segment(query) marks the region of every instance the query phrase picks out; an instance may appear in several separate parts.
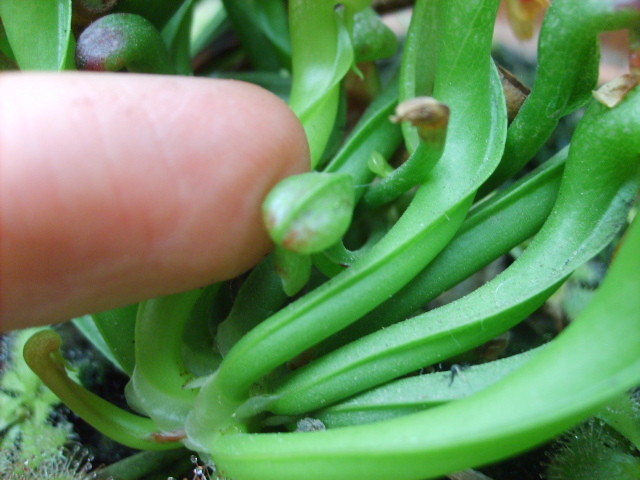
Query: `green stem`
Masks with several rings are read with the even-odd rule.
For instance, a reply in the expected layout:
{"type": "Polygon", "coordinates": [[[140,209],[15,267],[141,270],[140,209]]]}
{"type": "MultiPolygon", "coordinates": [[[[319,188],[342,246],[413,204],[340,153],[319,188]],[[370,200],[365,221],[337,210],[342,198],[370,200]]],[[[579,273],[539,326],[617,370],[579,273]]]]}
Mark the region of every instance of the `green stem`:
{"type": "Polygon", "coordinates": [[[397,75],[367,109],[358,123],[341,148],[331,161],[322,171],[329,173],[348,173],[354,178],[356,201],[365,193],[365,186],[371,182],[374,176],[368,165],[369,160],[375,151],[385,159],[390,158],[400,145],[402,138],[399,126],[389,121],[389,116],[393,113],[398,100],[398,78],[397,75]]]}
{"type": "Polygon", "coordinates": [[[71,410],[105,435],[123,444],[133,448],[151,450],[161,450],[178,448],[183,445],[171,436],[161,432],[152,420],[128,412],[117,407],[85,389],[68,377],[60,351],[61,337],[52,330],[43,330],[31,337],[25,345],[24,352],[25,360],[29,366],[41,379],[71,410]]]}
{"type": "MultiPolygon", "coordinates": [[[[369,208],[374,208],[397,198],[412,188],[425,181],[430,172],[441,157],[444,151],[449,113],[448,107],[428,97],[417,99],[400,104],[398,110],[402,109],[403,105],[421,103],[412,109],[420,112],[412,114],[411,123],[418,127],[421,143],[411,156],[403,164],[386,176],[370,186],[364,197],[364,203],[369,208]]],[[[398,119],[402,121],[409,119],[403,117],[398,119]]]]}
{"type": "Polygon", "coordinates": [[[365,255],[384,237],[388,230],[383,222],[375,222],[375,218],[373,224],[367,228],[370,232],[364,244],[356,250],[348,250],[341,241],[332,247],[311,257],[315,265],[325,276],[332,277],[340,273],[345,269],[348,268],[360,258],[365,255]],[[375,225],[375,223],[380,223],[380,225],[375,225]]]}

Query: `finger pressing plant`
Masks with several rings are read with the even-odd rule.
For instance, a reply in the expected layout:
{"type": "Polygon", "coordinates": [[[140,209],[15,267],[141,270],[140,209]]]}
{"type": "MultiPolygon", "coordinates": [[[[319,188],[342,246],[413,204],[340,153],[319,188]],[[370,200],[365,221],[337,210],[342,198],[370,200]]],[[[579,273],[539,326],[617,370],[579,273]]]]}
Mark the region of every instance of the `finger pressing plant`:
{"type": "Polygon", "coordinates": [[[199,459],[193,479],[217,477],[238,480],[417,480],[470,471],[538,446],[588,418],[597,418],[563,439],[548,467],[548,478],[581,478],[577,467],[596,457],[603,472],[622,472],[618,478],[637,478],[640,425],[621,399],[640,382],[640,221],[634,218],[640,178],[640,2],[636,0],[556,0],[549,2],[508,1],[510,14],[520,36],[531,35],[532,19],[548,6],[540,32],[536,78],[530,90],[494,63],[491,52],[499,0],[417,0],[402,47],[367,0],[224,1],[205,11],[203,1],[156,2],[156,11],[123,0],[76,36],[71,28],[73,12],[71,1],[51,1],[35,14],[23,0],[2,0],[2,54],[21,69],[89,69],[192,75],[193,57],[210,59],[196,74],[251,80],[284,96],[303,124],[311,150],[310,172],[283,180],[266,198],[262,214],[276,251],[242,278],[91,315],[90,337],[130,377],[125,392],[130,411],[107,402],[68,376],[59,335],[53,330],[38,331],[24,346],[25,361],[70,409],[104,434],[128,446],[151,451],[190,449],[199,459]],[[611,264],[604,278],[572,314],[569,326],[544,345],[529,345],[504,359],[481,349],[498,337],[528,320],[575,272],[596,256],[611,264]],[[629,72],[608,85],[597,86],[601,32],[628,30],[629,72]],[[430,309],[429,303],[517,247],[522,251],[500,274],[452,302],[430,309]],[[569,143],[547,159],[533,161],[563,118],[580,109],[583,113],[569,143]],[[353,122],[350,87],[357,78],[371,100],[353,122]],[[27,35],[25,25],[46,30],[47,41],[27,35]]]}

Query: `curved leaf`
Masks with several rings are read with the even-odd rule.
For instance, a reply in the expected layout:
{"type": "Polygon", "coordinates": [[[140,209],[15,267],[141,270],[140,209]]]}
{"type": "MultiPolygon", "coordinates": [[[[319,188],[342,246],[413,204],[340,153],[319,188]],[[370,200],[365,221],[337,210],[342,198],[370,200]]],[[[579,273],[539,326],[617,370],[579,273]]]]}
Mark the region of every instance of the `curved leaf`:
{"type": "Polygon", "coordinates": [[[71,36],[71,21],[72,11],[71,0],[3,0],[0,4],[0,14],[12,49],[20,69],[25,70],[61,70],[65,68],[69,50],[69,44],[71,36]]]}

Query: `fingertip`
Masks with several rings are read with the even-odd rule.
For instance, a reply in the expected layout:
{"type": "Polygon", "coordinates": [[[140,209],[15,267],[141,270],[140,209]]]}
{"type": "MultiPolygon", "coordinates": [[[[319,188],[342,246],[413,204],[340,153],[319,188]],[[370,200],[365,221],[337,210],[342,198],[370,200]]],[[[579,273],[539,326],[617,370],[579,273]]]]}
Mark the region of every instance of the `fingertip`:
{"type": "Polygon", "coordinates": [[[2,77],[0,125],[2,173],[2,223],[0,227],[2,246],[2,317],[8,329],[36,323],[48,323],[157,296],[187,290],[237,275],[263,258],[271,246],[260,219],[260,204],[270,189],[280,178],[309,169],[308,147],[302,126],[285,103],[259,87],[239,82],[163,76],[92,74],[36,75],[19,74],[2,77]]]}

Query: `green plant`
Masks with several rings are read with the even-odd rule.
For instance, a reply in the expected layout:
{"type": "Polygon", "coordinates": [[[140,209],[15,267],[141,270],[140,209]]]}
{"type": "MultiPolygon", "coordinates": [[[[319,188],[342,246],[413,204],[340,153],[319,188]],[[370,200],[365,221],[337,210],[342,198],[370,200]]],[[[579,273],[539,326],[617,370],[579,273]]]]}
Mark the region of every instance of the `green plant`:
{"type": "MultiPolygon", "coordinates": [[[[574,271],[609,245],[627,225],[640,184],[640,3],[636,0],[555,0],[547,13],[540,36],[538,73],[532,91],[510,126],[502,81],[490,54],[498,0],[419,0],[416,4],[398,72],[386,82],[348,137],[341,142],[344,109],[343,77],[362,60],[369,62],[390,51],[388,33],[365,1],[288,1],[288,15],[282,1],[224,2],[248,58],[260,69],[255,78],[267,84],[280,68],[291,69],[290,105],[300,118],[310,142],[313,173],[285,180],[264,208],[278,251],[247,275],[230,310],[221,285],[146,301],[131,307],[93,315],[101,340],[130,378],[126,398],[139,415],[121,410],[82,388],[67,376],[60,353],[60,339],[54,331],[39,332],[25,347],[26,362],[69,407],[108,436],[135,448],[159,450],[186,446],[215,464],[220,474],[236,479],[415,479],[433,477],[502,459],[554,437],[640,383],[640,254],[640,221],[633,222],[600,289],[570,327],[546,346],[528,355],[471,368],[468,375],[478,388],[452,390],[453,380],[436,373],[398,379],[465,353],[515,326],[542,305],[574,271]],[[630,74],[591,97],[597,81],[600,32],[628,28],[631,40],[630,74]],[[456,302],[412,317],[431,300],[532,236],[524,253],[499,276],[456,302]],[[569,145],[530,173],[489,195],[518,172],[542,146],[562,117],[585,105],[586,111],[569,145]],[[450,111],[430,125],[403,111],[409,101],[428,94],[450,111]],[[393,170],[392,156],[403,139],[410,158],[393,170]],[[309,417],[330,428],[293,431],[298,420],[309,417]],[[399,118],[413,121],[399,126],[387,120],[400,101],[399,118]],[[339,192],[339,217],[329,210],[339,192]],[[299,225],[304,225],[304,246],[298,245],[299,225]]],[[[103,17],[94,24],[116,25],[125,45],[100,51],[101,59],[78,64],[159,73],[184,72],[190,53],[186,37],[194,1],[178,7],[167,1],[165,20],[144,20],[134,12],[103,17]],[[143,57],[137,40],[144,37],[143,57]]],[[[6,30],[5,55],[23,68],[69,65],[71,2],[48,2],[66,14],[55,17],[29,11],[30,2],[5,0],[0,11],[6,30]],[[25,17],[56,39],[43,47],[16,30],[25,17]]],[[[637,423],[623,421],[619,432],[636,442],[637,423]]],[[[92,51],[94,36],[79,37],[79,51],[92,51]]],[[[222,24],[214,14],[210,20],[213,32],[222,24]]],[[[622,416],[601,414],[613,424],[622,416]]]]}
{"type": "Polygon", "coordinates": [[[624,440],[617,439],[607,427],[605,423],[591,420],[576,427],[568,432],[561,438],[559,447],[552,457],[548,469],[548,479],[553,480],[591,480],[615,478],[621,480],[634,480],[640,476],[640,462],[624,444],[624,440]]]}
{"type": "Polygon", "coordinates": [[[46,451],[31,455],[25,455],[18,447],[3,451],[3,457],[0,461],[0,477],[4,480],[89,480],[95,478],[96,473],[92,472],[91,457],[87,451],[77,446],[70,449],[61,447],[52,451],[46,451]]]}
{"type": "MultiPolygon", "coordinates": [[[[54,408],[59,405],[60,401],[27,365],[22,357],[22,353],[25,343],[38,329],[33,328],[11,333],[0,340],[0,364],[2,368],[0,379],[0,450],[6,457],[24,460],[28,458],[37,459],[43,452],[55,452],[70,440],[72,424],[54,412],[54,408]]],[[[7,467],[0,470],[4,471],[7,467]]]]}

